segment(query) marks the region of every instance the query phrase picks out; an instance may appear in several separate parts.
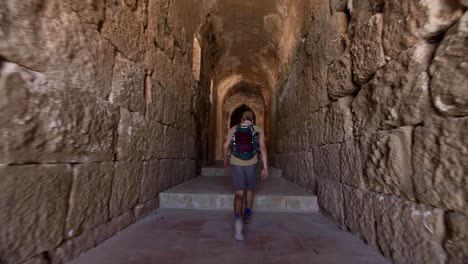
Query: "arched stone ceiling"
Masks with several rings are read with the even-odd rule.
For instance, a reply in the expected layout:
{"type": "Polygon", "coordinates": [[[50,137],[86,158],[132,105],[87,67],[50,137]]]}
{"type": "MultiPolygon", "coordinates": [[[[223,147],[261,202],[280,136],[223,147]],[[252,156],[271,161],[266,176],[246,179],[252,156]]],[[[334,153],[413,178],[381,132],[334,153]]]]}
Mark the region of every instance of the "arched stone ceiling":
{"type": "Polygon", "coordinates": [[[302,25],[305,0],[183,0],[179,1],[171,1],[175,8],[172,8],[184,19],[185,29],[189,36],[198,33],[204,21],[209,14],[218,16],[222,25],[221,33],[223,45],[219,61],[215,68],[215,82],[220,96],[241,81],[257,84],[265,89],[265,94],[270,98],[272,90],[275,86],[278,73],[281,65],[289,61],[300,34],[300,30],[302,25]]]}

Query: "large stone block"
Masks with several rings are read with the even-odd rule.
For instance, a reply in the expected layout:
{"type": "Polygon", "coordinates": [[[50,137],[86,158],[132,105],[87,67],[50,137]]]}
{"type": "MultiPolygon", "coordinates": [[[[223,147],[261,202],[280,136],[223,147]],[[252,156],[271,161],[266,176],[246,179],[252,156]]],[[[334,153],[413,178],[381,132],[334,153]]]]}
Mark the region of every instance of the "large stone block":
{"type": "Polygon", "coordinates": [[[168,189],[173,186],[173,183],[177,174],[177,169],[178,167],[177,160],[165,159],[161,159],[159,165],[160,170],[159,173],[159,191],[162,192],[168,189]]]}
{"type": "Polygon", "coordinates": [[[376,248],[378,248],[377,244],[376,227],[375,219],[373,209],[373,194],[362,190],[345,185],[343,185],[344,215],[344,222],[347,228],[353,233],[358,236],[366,242],[376,248]]]}
{"type": "Polygon", "coordinates": [[[374,1],[370,0],[350,0],[348,3],[348,7],[350,11],[351,17],[349,34],[350,36],[350,51],[353,62],[353,73],[354,79],[359,85],[367,82],[379,68],[383,67],[386,63],[382,40],[383,26],[383,17],[381,13],[383,5],[383,0],[374,1]]]}
{"type": "Polygon", "coordinates": [[[463,264],[468,262],[468,216],[462,214],[456,213],[449,213],[446,215],[447,237],[444,244],[445,250],[446,248],[448,258],[447,263],[450,264],[463,264]]]}
{"type": "Polygon", "coordinates": [[[41,255],[34,257],[23,262],[20,263],[22,264],[50,264],[49,260],[45,257],[45,254],[41,254],[41,255]]]}
{"type": "Polygon", "coordinates": [[[349,95],[353,94],[357,91],[359,87],[355,84],[353,80],[352,69],[352,64],[351,55],[348,50],[338,58],[334,60],[330,66],[328,66],[327,79],[326,85],[328,90],[328,94],[330,98],[335,99],[349,95]]]}
{"type": "Polygon", "coordinates": [[[325,178],[317,177],[318,190],[317,194],[318,198],[318,202],[321,212],[331,217],[338,225],[343,226],[344,222],[344,213],[343,190],[342,192],[343,185],[336,181],[325,178]]]}
{"type": "Polygon", "coordinates": [[[360,135],[373,132],[378,129],[389,129],[406,125],[416,125],[422,123],[425,116],[432,112],[428,87],[429,83],[429,77],[427,73],[428,66],[433,54],[434,44],[425,43],[421,43],[404,52],[396,59],[392,61],[382,69],[377,72],[374,77],[368,84],[364,85],[353,103],[354,121],[354,131],[356,135],[360,135]]]}
{"type": "Polygon", "coordinates": [[[117,160],[148,160],[155,159],[162,156],[163,150],[163,132],[164,126],[149,119],[145,119],[144,116],[137,112],[131,113],[124,109],[121,109],[121,118],[118,131],[119,132],[118,145],[118,151],[117,160]]]}
{"type": "Polygon", "coordinates": [[[121,118],[118,129],[119,137],[118,136],[117,159],[120,160],[144,160],[148,151],[149,147],[148,143],[147,124],[143,115],[137,112],[132,113],[125,109],[121,108],[120,113],[121,118]]]}
{"type": "Polygon", "coordinates": [[[82,253],[96,246],[131,224],[135,222],[134,212],[130,211],[112,219],[108,222],[103,224],[78,236],[63,242],[60,246],[49,252],[51,264],[60,264],[67,263],[82,253]]]}
{"type": "Polygon", "coordinates": [[[80,17],[84,19],[88,22],[96,25],[100,25],[104,21],[105,9],[105,1],[101,0],[81,1],[83,0],[65,0],[65,3],[69,4],[72,10],[78,13],[80,17]]]}
{"type": "Polygon", "coordinates": [[[79,162],[112,160],[115,152],[115,144],[119,113],[115,106],[94,96],[71,89],[61,84],[44,81],[43,75],[23,69],[11,63],[3,63],[0,76],[0,124],[0,139],[2,143],[0,157],[0,163],[51,162],[79,162]]]}
{"type": "Polygon", "coordinates": [[[163,148],[161,153],[161,157],[166,158],[177,158],[182,157],[183,149],[183,132],[181,131],[168,126],[164,126],[163,148]]]}
{"type": "Polygon", "coordinates": [[[363,163],[361,157],[359,142],[356,140],[352,140],[346,142],[341,145],[340,159],[340,163],[341,169],[340,168],[341,176],[341,181],[346,184],[353,186],[360,189],[366,189],[363,172],[363,163]]]}
{"type": "Polygon", "coordinates": [[[114,173],[114,166],[112,162],[107,162],[103,163],[92,163],[78,164],[73,166],[73,183],[69,199],[69,205],[65,229],[65,237],[73,237],[95,227],[100,224],[105,223],[109,217],[109,200],[111,193],[112,185],[112,181],[114,173]]]}
{"type": "Polygon", "coordinates": [[[123,0],[119,0],[115,1],[106,1],[106,11],[105,20],[102,29],[102,33],[105,38],[111,41],[114,46],[126,57],[137,62],[142,62],[145,55],[146,40],[145,29],[148,23],[147,8],[147,1],[133,1],[131,5],[129,5],[123,0]]]}
{"type": "Polygon", "coordinates": [[[143,165],[143,174],[141,186],[140,203],[148,201],[158,196],[159,190],[159,160],[152,160],[150,161],[145,161],[143,165]]]}
{"type": "Polygon", "coordinates": [[[431,79],[431,91],[433,102],[438,111],[445,115],[460,116],[464,116],[468,115],[468,52],[466,47],[468,44],[468,11],[462,18],[459,23],[454,26],[440,43],[437,50],[430,69],[431,79]]]}
{"type": "Polygon", "coordinates": [[[466,179],[468,171],[468,136],[466,132],[468,129],[468,117],[462,118],[439,120],[426,122],[424,127],[419,127],[415,129],[413,152],[413,162],[414,174],[413,178],[415,194],[417,199],[433,206],[452,209],[468,215],[468,185],[466,179]]]}
{"type": "Polygon", "coordinates": [[[325,132],[324,139],[326,143],[330,144],[343,142],[352,138],[353,136],[353,123],[351,109],[351,104],[354,98],[353,96],[349,96],[341,99],[331,104],[329,109],[326,115],[324,127],[325,127],[325,132]]]}
{"type": "Polygon", "coordinates": [[[155,198],[139,205],[135,206],[133,212],[134,212],[135,220],[138,221],[142,219],[155,211],[159,208],[159,198],[155,198]]]}
{"type": "Polygon", "coordinates": [[[63,239],[63,235],[68,203],[68,197],[72,181],[72,170],[70,165],[19,165],[17,166],[0,166],[0,223],[0,250],[3,260],[7,263],[17,263],[54,248],[60,244],[63,239]]]}
{"type": "Polygon", "coordinates": [[[328,178],[339,182],[341,180],[340,163],[340,158],[341,144],[333,144],[329,145],[325,145],[320,147],[313,148],[313,153],[314,167],[315,175],[318,177],[328,178]]]}
{"type": "Polygon", "coordinates": [[[385,54],[391,58],[396,58],[403,51],[419,42],[432,38],[443,33],[449,27],[459,19],[462,13],[462,9],[456,0],[430,0],[426,1],[412,0],[399,2],[391,0],[385,0],[385,5],[383,9],[383,18],[384,22],[383,33],[383,42],[385,54]]]}
{"type": "MultiPolygon", "coordinates": [[[[39,68],[40,71],[46,74],[49,78],[66,82],[70,87],[94,94],[104,99],[107,99],[111,91],[113,65],[115,56],[113,47],[110,42],[100,35],[98,28],[85,22],[74,12],[60,10],[60,14],[49,19],[45,23],[45,32],[43,37],[44,47],[35,47],[36,52],[42,52],[51,59],[46,63],[43,71],[39,68]]],[[[37,34],[41,34],[40,30],[37,34]]]]}
{"type": "Polygon", "coordinates": [[[377,240],[379,247],[383,254],[397,264],[418,263],[436,264],[446,262],[446,254],[442,246],[445,231],[444,224],[444,214],[443,210],[410,202],[393,196],[381,195],[375,195],[373,201],[377,232],[377,240]]]}
{"type": "Polygon", "coordinates": [[[109,101],[118,105],[132,112],[138,112],[144,115],[146,106],[145,99],[145,71],[135,63],[125,58],[118,53],[116,57],[115,62],[112,83],[112,91],[109,97],[109,101]]]}
{"type": "Polygon", "coordinates": [[[311,118],[308,123],[308,130],[309,138],[308,142],[310,147],[318,146],[324,144],[325,140],[325,132],[326,134],[325,125],[325,119],[327,111],[327,109],[320,109],[322,110],[316,112],[311,115],[311,118]]]}
{"type": "Polygon", "coordinates": [[[411,151],[413,127],[403,127],[389,131],[380,131],[374,134],[370,139],[367,146],[369,150],[365,151],[368,155],[365,161],[365,179],[369,189],[378,192],[406,197],[411,200],[414,200],[413,185],[412,177],[413,171],[411,160],[412,156],[411,151]]]}
{"type": "Polygon", "coordinates": [[[122,161],[114,163],[115,168],[114,179],[112,185],[112,190],[109,208],[111,217],[115,217],[129,210],[136,205],[140,198],[144,164],[142,161],[122,161]]]}

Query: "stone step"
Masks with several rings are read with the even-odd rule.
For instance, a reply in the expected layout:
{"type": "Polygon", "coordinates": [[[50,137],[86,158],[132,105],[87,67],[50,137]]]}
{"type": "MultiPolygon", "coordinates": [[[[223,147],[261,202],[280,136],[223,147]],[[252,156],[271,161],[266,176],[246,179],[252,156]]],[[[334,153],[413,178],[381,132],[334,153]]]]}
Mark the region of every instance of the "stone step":
{"type": "MultiPolygon", "coordinates": [[[[221,165],[214,165],[212,166],[202,167],[201,172],[201,176],[230,176],[230,169],[226,169],[221,165]]],[[[273,178],[280,178],[282,177],[282,173],[281,169],[279,169],[269,166],[269,176],[273,178]]],[[[257,171],[261,172],[260,171],[262,167],[260,165],[257,171]]]]}
{"type": "MultiPolygon", "coordinates": [[[[232,210],[234,197],[232,188],[231,177],[225,176],[214,177],[206,176],[201,176],[159,194],[160,204],[160,208],[187,209],[218,210],[232,210]]],[[[272,177],[265,181],[259,181],[254,198],[253,210],[257,211],[274,212],[318,212],[317,198],[311,193],[302,188],[279,177],[275,178],[272,177]]]]}

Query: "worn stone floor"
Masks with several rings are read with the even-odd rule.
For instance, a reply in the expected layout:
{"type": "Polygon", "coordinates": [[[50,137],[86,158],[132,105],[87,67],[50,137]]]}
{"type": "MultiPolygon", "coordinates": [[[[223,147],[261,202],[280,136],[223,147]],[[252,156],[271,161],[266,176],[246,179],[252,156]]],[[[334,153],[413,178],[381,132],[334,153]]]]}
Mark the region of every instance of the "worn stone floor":
{"type": "Polygon", "coordinates": [[[102,244],[75,259],[71,264],[90,264],[94,263],[105,264],[132,263],[138,264],[155,263],[204,263],[227,264],[231,263],[242,264],[266,263],[270,264],[279,263],[292,263],[296,264],[307,263],[327,264],[390,263],[376,251],[348,232],[341,230],[333,223],[318,213],[285,213],[257,212],[251,224],[245,228],[246,240],[241,242],[232,239],[233,220],[231,212],[225,211],[202,210],[160,209],[154,214],[147,217],[126,229],[102,244]]]}

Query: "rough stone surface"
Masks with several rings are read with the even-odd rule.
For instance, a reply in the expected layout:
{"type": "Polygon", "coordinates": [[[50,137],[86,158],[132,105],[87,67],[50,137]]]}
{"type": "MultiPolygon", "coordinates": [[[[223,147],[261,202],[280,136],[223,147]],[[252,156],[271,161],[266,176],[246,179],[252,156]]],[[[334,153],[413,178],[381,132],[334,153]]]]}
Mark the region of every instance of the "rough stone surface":
{"type": "Polygon", "coordinates": [[[415,125],[420,124],[431,109],[428,89],[429,79],[427,72],[428,65],[433,53],[434,48],[434,44],[421,43],[403,53],[396,59],[392,61],[382,69],[377,72],[375,76],[368,84],[364,85],[353,103],[354,121],[354,131],[356,135],[360,135],[372,132],[378,129],[387,129],[407,125],[415,125]]]}
{"type": "Polygon", "coordinates": [[[42,75],[26,70],[10,63],[4,63],[0,80],[0,121],[3,125],[0,129],[0,140],[3,144],[1,148],[0,163],[51,162],[79,162],[112,160],[115,150],[114,142],[119,116],[116,107],[97,98],[77,91],[57,83],[44,81],[42,75]]]}
{"type": "Polygon", "coordinates": [[[145,161],[144,164],[142,180],[141,185],[141,192],[139,201],[144,202],[148,201],[156,197],[159,191],[159,160],[153,160],[151,161],[145,161]]]}
{"type": "Polygon", "coordinates": [[[325,142],[329,144],[343,142],[353,137],[353,125],[351,109],[351,104],[353,99],[352,95],[348,97],[342,98],[335,102],[331,104],[328,112],[325,118],[325,142]]]}
{"type": "Polygon", "coordinates": [[[351,54],[348,51],[334,61],[328,68],[327,77],[327,81],[326,85],[328,90],[328,94],[330,98],[335,99],[349,95],[354,93],[358,90],[358,86],[353,82],[351,54]]]}
{"type": "Polygon", "coordinates": [[[135,220],[138,221],[142,219],[155,211],[159,208],[159,198],[155,198],[153,199],[148,201],[144,203],[138,205],[134,207],[134,210],[135,220]]]}
{"type": "Polygon", "coordinates": [[[0,221],[3,225],[0,225],[0,250],[3,254],[2,258],[8,263],[17,263],[26,260],[43,252],[54,248],[62,242],[69,194],[72,181],[72,171],[70,165],[25,165],[23,166],[0,166],[0,221]]]}
{"type": "Polygon", "coordinates": [[[445,249],[446,249],[448,258],[447,263],[452,264],[462,264],[468,262],[468,216],[456,213],[448,213],[446,216],[447,234],[444,245],[445,249]]]}
{"type": "Polygon", "coordinates": [[[110,162],[104,163],[96,163],[78,164],[73,166],[73,181],[69,201],[69,206],[65,229],[65,237],[72,237],[82,233],[86,230],[92,229],[94,227],[107,221],[109,217],[109,206],[108,202],[110,198],[112,185],[112,181],[114,174],[114,165],[110,162]]]}
{"type": "MultiPolygon", "coordinates": [[[[163,156],[164,149],[163,147],[165,126],[147,119],[139,113],[136,112],[132,113],[124,109],[121,109],[121,118],[118,131],[119,133],[118,144],[117,148],[118,152],[117,156],[118,160],[149,160],[158,158],[163,156]]],[[[182,155],[181,153],[177,153],[177,155],[182,155]]]]}
{"type": "Polygon", "coordinates": [[[111,195],[109,208],[111,217],[115,217],[125,212],[129,211],[132,207],[136,205],[139,200],[141,192],[141,184],[143,173],[143,162],[131,161],[127,162],[123,161],[121,162],[115,162],[115,170],[114,179],[112,185],[112,191],[111,195]]]}
{"type": "Polygon", "coordinates": [[[377,243],[376,226],[373,208],[373,194],[362,190],[345,185],[343,185],[344,215],[344,222],[347,228],[352,232],[374,247],[378,249],[377,243]]]}
{"type": "Polygon", "coordinates": [[[129,225],[135,222],[135,220],[133,212],[127,212],[112,219],[108,222],[101,225],[78,236],[71,239],[67,240],[54,250],[50,252],[51,264],[57,264],[66,263],[91,248],[104,241],[129,225]]]}
{"type": "Polygon", "coordinates": [[[383,15],[380,13],[384,2],[381,0],[376,1],[366,0],[352,0],[348,2],[348,7],[350,10],[351,17],[350,26],[350,50],[353,62],[353,73],[354,79],[358,84],[362,84],[368,81],[378,69],[382,67],[386,64],[382,41],[383,25],[383,15]]]}
{"type": "Polygon", "coordinates": [[[118,53],[115,62],[112,83],[112,91],[109,97],[109,101],[118,105],[132,112],[138,112],[144,115],[145,109],[144,92],[145,73],[142,68],[135,63],[126,59],[118,53]]]}
{"type": "Polygon", "coordinates": [[[406,197],[407,199],[414,200],[413,185],[412,179],[413,171],[411,160],[412,156],[411,148],[412,144],[412,139],[413,127],[403,127],[398,129],[389,131],[379,131],[372,136],[368,145],[368,155],[366,161],[365,180],[370,190],[378,192],[406,197]]]}
{"type": "Polygon", "coordinates": [[[120,0],[116,1],[106,1],[106,18],[102,28],[102,33],[104,37],[111,41],[114,46],[126,57],[135,61],[142,61],[144,57],[145,46],[146,42],[144,31],[148,22],[146,1],[129,1],[120,0]]]}
{"type": "Polygon", "coordinates": [[[466,161],[468,158],[468,136],[466,132],[468,128],[468,117],[442,120],[436,120],[426,123],[424,127],[420,127],[416,128],[414,137],[413,160],[414,175],[413,180],[417,199],[428,204],[438,207],[447,208],[468,214],[468,183],[466,177],[468,170],[468,165],[466,161]]]}
{"type": "Polygon", "coordinates": [[[326,145],[319,147],[313,149],[314,170],[317,177],[322,177],[332,179],[338,182],[341,180],[340,163],[339,157],[340,157],[341,144],[332,144],[330,145],[326,145]]]}
{"type": "Polygon", "coordinates": [[[317,194],[318,198],[318,202],[321,212],[332,217],[332,218],[338,225],[343,226],[344,222],[344,211],[343,192],[342,190],[343,186],[341,183],[325,178],[318,177],[317,179],[318,189],[317,194]]]}
{"type": "Polygon", "coordinates": [[[468,13],[465,14],[459,23],[452,28],[450,33],[441,42],[437,50],[430,69],[431,79],[431,90],[433,103],[439,112],[445,115],[458,116],[468,116],[468,52],[466,48],[468,41],[468,13]]]}
{"type": "Polygon", "coordinates": [[[446,258],[446,254],[442,246],[445,229],[444,224],[444,212],[439,209],[414,203],[395,197],[383,195],[376,195],[373,199],[377,233],[377,242],[383,254],[397,264],[412,263],[445,263],[446,258]]]}
{"type": "Polygon", "coordinates": [[[357,140],[353,140],[345,142],[341,145],[340,162],[341,181],[346,184],[353,186],[360,189],[366,189],[363,171],[363,163],[361,159],[361,155],[359,143],[357,140]]]}
{"type": "Polygon", "coordinates": [[[383,43],[386,55],[392,58],[396,58],[399,54],[415,44],[434,37],[443,33],[454,23],[460,18],[462,11],[456,0],[439,0],[435,1],[431,0],[421,1],[413,0],[401,2],[386,0],[383,10],[383,18],[384,22],[383,33],[383,43]]]}

